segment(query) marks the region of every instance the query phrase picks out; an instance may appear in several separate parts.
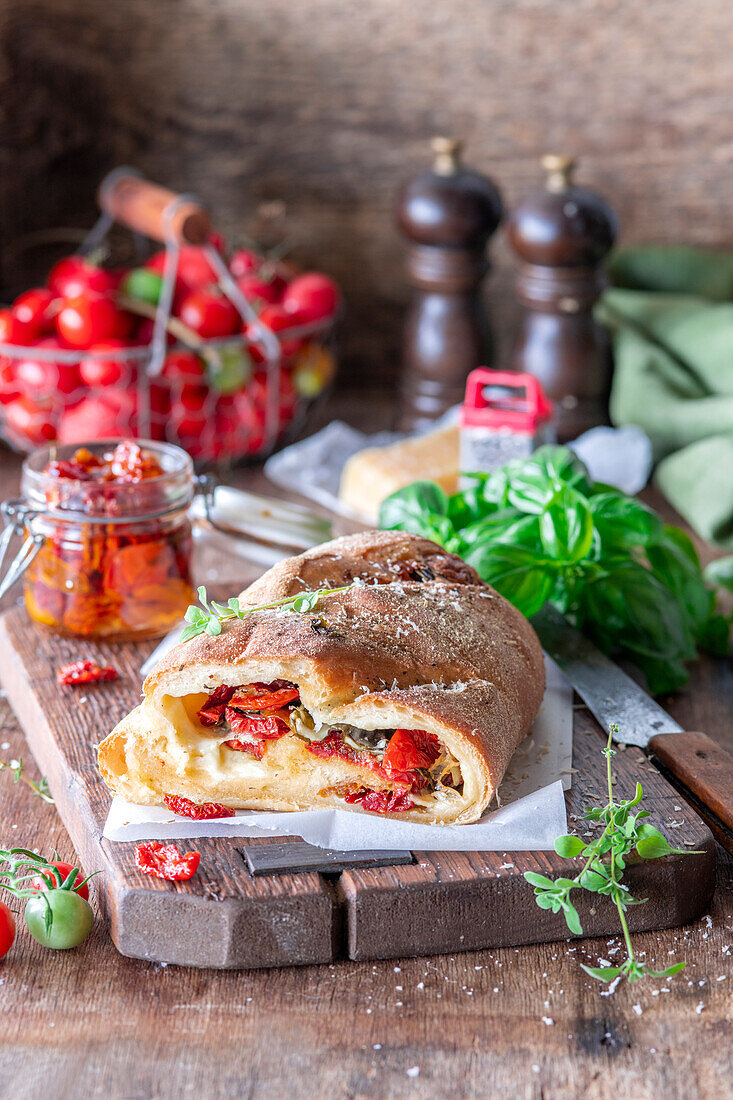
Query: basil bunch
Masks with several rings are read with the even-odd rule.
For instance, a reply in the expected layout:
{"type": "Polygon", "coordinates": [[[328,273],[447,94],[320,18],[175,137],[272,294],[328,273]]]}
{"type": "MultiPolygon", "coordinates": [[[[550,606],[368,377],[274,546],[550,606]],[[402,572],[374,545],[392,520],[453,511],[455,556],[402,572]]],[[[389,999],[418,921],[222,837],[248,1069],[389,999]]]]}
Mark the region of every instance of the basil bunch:
{"type": "Polygon", "coordinates": [[[459,555],[522,612],[531,617],[548,599],[605,652],[621,651],[644,672],[651,693],[676,690],[689,679],[683,662],[696,657],[700,648],[720,656],[728,652],[730,623],[715,611],[715,592],[705,584],[693,543],[680,528],[664,524],[657,514],[635,499],[607,485],[592,482],[584,464],[568,448],[544,446],[527,459],[514,460],[493,474],[471,474],[473,487],[449,496],[433,482],[417,481],[386,498],[380,508],[380,526],[385,529],[404,529],[431,539],[459,555]]]}

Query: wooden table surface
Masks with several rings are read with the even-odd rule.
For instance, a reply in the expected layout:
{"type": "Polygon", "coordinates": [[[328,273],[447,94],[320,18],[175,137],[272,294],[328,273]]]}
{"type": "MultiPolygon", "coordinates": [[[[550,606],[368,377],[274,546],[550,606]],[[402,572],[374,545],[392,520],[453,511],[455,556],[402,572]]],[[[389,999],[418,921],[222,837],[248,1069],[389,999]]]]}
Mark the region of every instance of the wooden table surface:
{"type": "MultiPolygon", "coordinates": [[[[621,986],[610,996],[579,969],[578,961],[608,957],[619,941],[593,940],[396,961],[247,972],[199,971],[129,960],[118,955],[100,921],[84,947],[67,953],[45,951],[21,928],[13,949],[0,966],[0,1098],[74,1097],[177,1098],[249,1097],[490,1098],[505,1095],[512,1100],[623,1097],[645,1100],[729,1096],[733,1075],[733,860],[719,848],[718,886],[710,914],[689,927],[636,937],[637,948],[662,967],[685,958],[688,968],[674,979],[621,986]]],[[[663,703],[685,728],[702,729],[733,750],[733,679],[728,661],[703,660],[694,669],[689,687],[663,703]]],[[[72,859],[72,850],[57,813],[7,773],[0,773],[0,845],[19,844],[72,859]]],[[[28,775],[38,778],[12,711],[0,700],[0,759],[28,758],[28,775]]],[[[19,460],[3,450],[0,454],[1,498],[17,493],[19,460]]],[[[238,471],[228,479],[235,484],[260,484],[257,472],[238,471]]],[[[368,427],[353,400],[338,412],[368,427]]]]}

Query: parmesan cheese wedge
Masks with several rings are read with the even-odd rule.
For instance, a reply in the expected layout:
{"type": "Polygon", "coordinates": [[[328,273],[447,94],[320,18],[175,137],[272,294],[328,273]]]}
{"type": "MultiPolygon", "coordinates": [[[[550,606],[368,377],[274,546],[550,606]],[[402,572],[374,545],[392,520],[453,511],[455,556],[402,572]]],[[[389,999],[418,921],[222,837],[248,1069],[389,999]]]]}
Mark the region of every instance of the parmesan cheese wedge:
{"type": "Polygon", "coordinates": [[[416,480],[432,480],[449,493],[457,492],[459,475],[459,427],[451,426],[387,446],[364,449],[349,459],[343,468],[338,499],[354,514],[372,523],[377,523],[380,503],[385,497],[416,480]]]}

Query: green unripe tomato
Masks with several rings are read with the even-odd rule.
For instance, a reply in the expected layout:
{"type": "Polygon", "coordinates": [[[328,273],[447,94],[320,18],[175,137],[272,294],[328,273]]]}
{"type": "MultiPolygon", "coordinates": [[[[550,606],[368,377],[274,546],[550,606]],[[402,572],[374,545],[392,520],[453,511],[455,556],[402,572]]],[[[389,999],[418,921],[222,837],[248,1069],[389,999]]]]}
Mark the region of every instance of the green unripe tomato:
{"type": "Polygon", "coordinates": [[[120,285],[120,290],[122,295],[131,299],[157,306],[161,293],[163,281],[161,276],[155,272],[143,267],[132,270],[125,276],[120,285]]]}
{"type": "Polygon", "coordinates": [[[240,391],[249,379],[252,372],[251,359],[247,351],[241,345],[226,345],[219,348],[207,358],[211,388],[220,395],[229,395],[240,391]]]}
{"type": "Polygon", "coordinates": [[[35,940],[43,946],[54,949],[68,949],[80,945],[88,936],[92,928],[94,917],[90,904],[75,891],[57,889],[44,891],[28,900],[24,913],[25,921],[29,931],[35,940]],[[47,927],[48,905],[51,913],[51,926],[47,927]]]}

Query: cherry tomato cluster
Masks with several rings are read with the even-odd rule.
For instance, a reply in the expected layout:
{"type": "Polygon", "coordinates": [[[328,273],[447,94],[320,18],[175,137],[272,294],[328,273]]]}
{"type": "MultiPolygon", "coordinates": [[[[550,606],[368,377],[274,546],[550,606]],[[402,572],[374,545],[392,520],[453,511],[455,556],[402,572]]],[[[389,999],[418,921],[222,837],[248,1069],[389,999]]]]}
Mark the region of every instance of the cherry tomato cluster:
{"type": "Polygon", "coordinates": [[[51,269],[45,286],[28,290],[0,312],[0,344],[14,347],[0,352],[0,409],[6,437],[23,451],[55,440],[65,443],[143,434],[181,444],[195,459],[210,460],[259,454],[282,434],[303,402],[316,396],[331,379],[335,363],[323,340],[340,302],[339,288],[328,276],[315,272],[298,274],[286,264],[269,260],[252,249],[238,249],[227,260],[231,277],[257,315],[257,322],[246,321],[221,288],[205,248],[185,245],[179,250],[166,357],[160,375],[148,382],[144,373],[166,262],[165,250],[155,253],[143,267],[111,271],[82,256],[66,256],[51,269]],[[282,350],[281,370],[267,372],[272,355],[262,328],[276,336],[282,350]]]}

